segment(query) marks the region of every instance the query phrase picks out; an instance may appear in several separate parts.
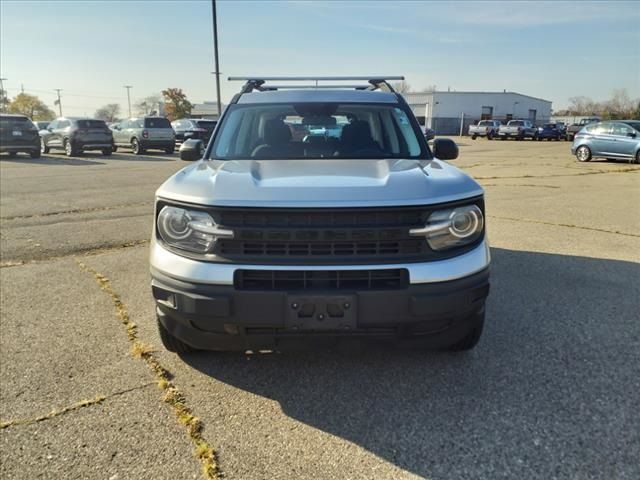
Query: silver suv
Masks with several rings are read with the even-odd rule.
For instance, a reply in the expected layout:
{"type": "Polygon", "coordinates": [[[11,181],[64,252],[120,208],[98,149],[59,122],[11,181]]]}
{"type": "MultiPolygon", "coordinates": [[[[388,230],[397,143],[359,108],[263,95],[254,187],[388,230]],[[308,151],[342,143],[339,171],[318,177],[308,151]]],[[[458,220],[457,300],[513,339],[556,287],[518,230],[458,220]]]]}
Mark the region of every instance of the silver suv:
{"type": "MultiPolygon", "coordinates": [[[[409,106],[386,81],[404,78],[357,78],[369,82],[348,87],[269,86],[268,81],[285,82],[296,78],[250,78],[228,106],[202,158],[169,178],[156,192],[155,225],[149,256],[160,337],[168,351],[183,352],[195,349],[222,350],[278,350],[306,342],[332,343],[367,339],[389,341],[399,346],[469,350],[477,344],[482,331],[489,285],[489,250],[485,232],[483,190],[473,179],[445,161],[457,158],[458,148],[450,139],[436,138],[431,151],[409,106]]],[[[185,145],[198,144],[181,150],[181,158],[192,161],[200,141],[188,141],[185,145]]],[[[327,77],[296,80],[335,81],[349,79],[327,77]]]]}
{"type": "Polygon", "coordinates": [[[132,118],[121,122],[111,126],[113,132],[114,146],[114,151],[119,147],[130,147],[133,154],[143,154],[147,150],[152,149],[163,150],[169,154],[175,152],[175,133],[168,119],[161,117],[144,117],[142,118],[132,118]]]}

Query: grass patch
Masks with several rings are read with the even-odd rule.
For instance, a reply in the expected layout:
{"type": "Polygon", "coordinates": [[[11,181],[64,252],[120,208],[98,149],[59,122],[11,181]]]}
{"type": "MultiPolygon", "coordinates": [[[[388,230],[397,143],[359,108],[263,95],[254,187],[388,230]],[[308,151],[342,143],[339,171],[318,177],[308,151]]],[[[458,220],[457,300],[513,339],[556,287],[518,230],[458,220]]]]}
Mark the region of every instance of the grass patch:
{"type": "Polygon", "coordinates": [[[201,420],[196,417],[188,406],[184,395],[172,382],[168,371],[162,366],[154,355],[155,348],[138,340],[137,325],[131,320],[127,309],[118,293],[114,290],[109,279],[92,268],[80,261],[76,260],[80,269],[92,275],[106,294],[112,299],[118,320],[125,328],[127,336],[131,344],[131,354],[136,358],[143,360],[151,370],[156,380],[156,384],[164,393],[162,398],[163,402],[170,406],[178,422],[186,428],[186,432],[194,447],[194,456],[200,461],[203,477],[208,480],[216,480],[220,478],[220,472],[215,451],[202,435],[203,427],[201,420]]]}

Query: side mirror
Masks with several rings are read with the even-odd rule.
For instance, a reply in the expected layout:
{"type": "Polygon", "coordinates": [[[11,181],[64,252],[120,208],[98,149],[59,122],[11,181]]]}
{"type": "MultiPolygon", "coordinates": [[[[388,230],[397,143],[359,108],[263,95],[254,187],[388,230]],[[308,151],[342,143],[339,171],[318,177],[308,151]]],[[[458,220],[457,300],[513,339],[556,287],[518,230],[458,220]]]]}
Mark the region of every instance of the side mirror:
{"type": "Polygon", "coordinates": [[[457,158],[459,152],[457,144],[453,141],[449,139],[443,138],[439,138],[434,140],[433,145],[433,151],[434,157],[440,160],[453,160],[457,158]]]}
{"type": "Polygon", "coordinates": [[[53,128],[51,127],[47,127],[46,130],[50,132],[54,131],[53,130],[53,128]]]}
{"type": "Polygon", "coordinates": [[[185,141],[184,141],[179,150],[180,159],[186,161],[194,161],[200,159],[202,156],[202,140],[190,139],[185,141]]]}
{"type": "Polygon", "coordinates": [[[632,138],[636,138],[637,134],[634,132],[629,132],[628,134],[627,132],[627,136],[632,138]]]}

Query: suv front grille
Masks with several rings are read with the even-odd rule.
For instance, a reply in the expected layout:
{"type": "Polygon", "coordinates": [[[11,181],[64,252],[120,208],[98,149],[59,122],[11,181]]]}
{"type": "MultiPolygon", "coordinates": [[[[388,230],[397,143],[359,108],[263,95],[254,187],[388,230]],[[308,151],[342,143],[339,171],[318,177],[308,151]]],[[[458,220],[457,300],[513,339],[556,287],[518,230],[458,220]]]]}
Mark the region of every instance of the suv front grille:
{"type": "Polygon", "coordinates": [[[236,289],[243,290],[347,290],[383,290],[407,288],[408,282],[408,271],[404,269],[384,269],[380,270],[293,271],[269,270],[236,270],[234,278],[234,285],[236,289]]]}

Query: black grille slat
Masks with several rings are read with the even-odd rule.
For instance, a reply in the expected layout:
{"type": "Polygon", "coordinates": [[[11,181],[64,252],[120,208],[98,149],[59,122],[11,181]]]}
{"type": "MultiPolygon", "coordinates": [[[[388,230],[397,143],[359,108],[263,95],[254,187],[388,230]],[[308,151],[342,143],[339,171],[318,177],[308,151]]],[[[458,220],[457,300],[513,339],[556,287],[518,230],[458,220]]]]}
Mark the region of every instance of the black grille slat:
{"type": "Polygon", "coordinates": [[[382,270],[296,270],[289,271],[271,270],[239,270],[235,271],[234,286],[239,290],[275,290],[279,291],[318,290],[326,291],[337,290],[384,290],[406,288],[408,284],[408,273],[406,269],[386,269],[382,270]]]}

